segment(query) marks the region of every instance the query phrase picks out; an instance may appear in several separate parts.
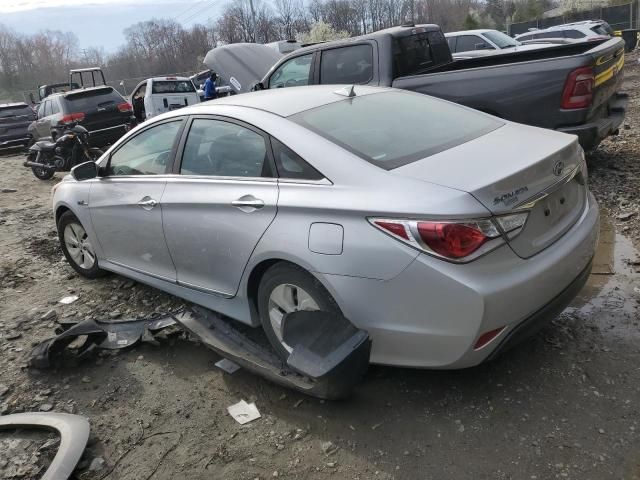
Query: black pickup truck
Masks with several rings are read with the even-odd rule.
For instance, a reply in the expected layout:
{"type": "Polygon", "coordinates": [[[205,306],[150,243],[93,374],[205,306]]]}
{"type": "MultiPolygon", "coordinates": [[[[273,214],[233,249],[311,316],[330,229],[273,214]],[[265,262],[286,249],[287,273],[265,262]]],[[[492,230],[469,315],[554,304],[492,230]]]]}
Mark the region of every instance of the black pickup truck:
{"type": "Polygon", "coordinates": [[[577,135],[585,150],[593,150],[607,136],[616,133],[623,120],[628,99],[627,95],[619,92],[624,62],[624,41],[618,38],[594,42],[586,42],[454,61],[444,36],[437,24],[396,27],[349,39],[312,45],[295,51],[274,64],[256,88],[276,88],[312,84],[361,84],[386,86],[415,91],[455,102],[513,121],[556,130],[577,135]]]}

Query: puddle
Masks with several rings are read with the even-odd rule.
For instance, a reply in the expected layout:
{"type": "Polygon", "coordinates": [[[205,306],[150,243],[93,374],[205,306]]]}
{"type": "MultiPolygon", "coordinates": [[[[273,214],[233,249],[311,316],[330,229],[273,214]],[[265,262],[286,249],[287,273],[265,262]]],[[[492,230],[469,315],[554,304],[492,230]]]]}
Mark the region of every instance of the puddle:
{"type": "Polygon", "coordinates": [[[600,239],[594,262],[592,273],[587,283],[570,306],[567,311],[589,318],[602,330],[626,337],[633,336],[640,336],[640,331],[638,309],[640,298],[640,292],[635,292],[634,287],[640,289],[640,274],[634,270],[639,266],[633,266],[629,262],[640,259],[640,255],[633,245],[630,239],[617,233],[613,224],[609,218],[603,217],[601,221],[600,239]]]}

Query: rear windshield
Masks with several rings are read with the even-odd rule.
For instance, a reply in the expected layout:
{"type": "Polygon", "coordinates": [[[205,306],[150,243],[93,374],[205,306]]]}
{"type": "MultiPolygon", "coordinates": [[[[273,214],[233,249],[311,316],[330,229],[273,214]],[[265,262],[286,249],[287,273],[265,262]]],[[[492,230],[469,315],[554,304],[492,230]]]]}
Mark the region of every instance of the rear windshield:
{"type": "Polygon", "coordinates": [[[8,107],[0,106],[0,118],[18,117],[19,116],[29,118],[33,118],[34,114],[33,110],[27,105],[21,105],[17,106],[12,106],[8,107]]]}
{"type": "Polygon", "coordinates": [[[124,99],[113,88],[104,88],[96,90],[89,90],[65,96],[65,99],[69,106],[70,111],[77,112],[86,112],[94,110],[99,107],[102,108],[117,104],[124,102],[124,99]]]}
{"type": "Polygon", "coordinates": [[[394,57],[395,77],[399,77],[418,74],[422,73],[436,66],[452,61],[451,55],[447,41],[441,31],[433,31],[431,32],[424,32],[406,36],[394,38],[394,57]]]}
{"type": "Polygon", "coordinates": [[[387,170],[408,164],[482,136],[502,126],[502,122],[479,112],[421,94],[397,91],[365,95],[329,104],[293,115],[289,118],[371,163],[387,170]]]}
{"type": "Polygon", "coordinates": [[[195,89],[192,82],[184,80],[186,81],[153,81],[152,86],[152,94],[186,93],[195,92],[195,89]]]}
{"type": "Polygon", "coordinates": [[[611,28],[608,24],[600,24],[602,25],[597,25],[591,28],[592,31],[597,34],[605,36],[606,35],[611,35],[613,34],[613,30],[611,28]]]}

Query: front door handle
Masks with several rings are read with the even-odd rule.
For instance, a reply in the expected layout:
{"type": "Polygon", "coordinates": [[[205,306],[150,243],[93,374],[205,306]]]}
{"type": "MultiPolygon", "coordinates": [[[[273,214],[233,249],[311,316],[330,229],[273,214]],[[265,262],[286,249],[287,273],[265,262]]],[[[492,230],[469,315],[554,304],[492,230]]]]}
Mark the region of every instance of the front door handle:
{"type": "Polygon", "coordinates": [[[231,204],[242,211],[248,213],[264,207],[265,206],[264,201],[255,197],[252,195],[245,195],[236,200],[232,201],[231,204]]]}
{"type": "Polygon", "coordinates": [[[139,207],[140,206],[146,210],[150,210],[154,208],[158,203],[157,201],[147,196],[146,196],[138,202],[139,207]]]}

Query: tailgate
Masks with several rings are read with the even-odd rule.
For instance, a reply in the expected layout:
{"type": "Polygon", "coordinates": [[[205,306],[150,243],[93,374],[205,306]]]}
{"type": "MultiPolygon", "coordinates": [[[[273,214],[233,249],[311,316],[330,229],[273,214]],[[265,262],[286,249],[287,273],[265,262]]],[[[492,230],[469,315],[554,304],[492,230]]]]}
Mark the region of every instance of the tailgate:
{"type": "Polygon", "coordinates": [[[112,87],[105,87],[104,88],[90,89],[70,93],[65,96],[68,106],[68,113],[84,113],[85,117],[82,123],[89,132],[93,131],[125,124],[129,122],[131,112],[127,110],[121,111],[118,106],[126,102],[112,87]]]}
{"type": "Polygon", "coordinates": [[[590,111],[594,112],[607,103],[609,100],[619,89],[623,79],[624,53],[624,41],[617,37],[601,44],[586,53],[593,57],[592,63],[595,79],[593,95],[593,100],[590,111]]]}

